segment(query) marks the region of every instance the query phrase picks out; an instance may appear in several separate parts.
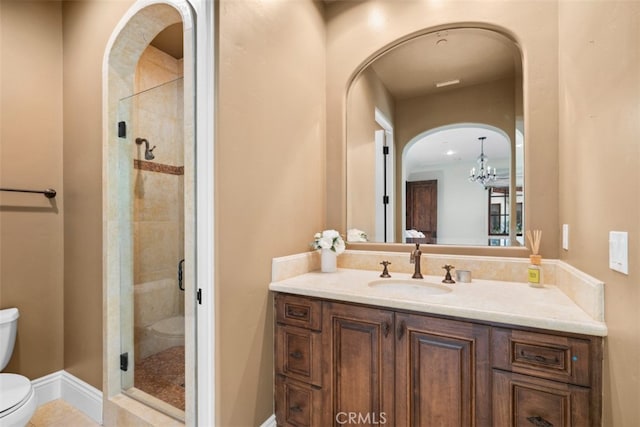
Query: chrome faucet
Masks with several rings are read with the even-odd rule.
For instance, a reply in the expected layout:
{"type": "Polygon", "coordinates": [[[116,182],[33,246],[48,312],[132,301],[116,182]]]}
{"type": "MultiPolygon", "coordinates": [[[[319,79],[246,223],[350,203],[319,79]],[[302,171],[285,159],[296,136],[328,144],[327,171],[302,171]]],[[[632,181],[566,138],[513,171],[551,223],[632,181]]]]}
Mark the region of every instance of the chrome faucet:
{"type": "Polygon", "coordinates": [[[412,277],[412,278],[417,279],[422,279],[423,275],[421,274],[420,265],[420,260],[422,252],[419,248],[419,243],[416,243],[416,248],[411,252],[410,257],[410,263],[415,264],[414,273],[412,277]]]}

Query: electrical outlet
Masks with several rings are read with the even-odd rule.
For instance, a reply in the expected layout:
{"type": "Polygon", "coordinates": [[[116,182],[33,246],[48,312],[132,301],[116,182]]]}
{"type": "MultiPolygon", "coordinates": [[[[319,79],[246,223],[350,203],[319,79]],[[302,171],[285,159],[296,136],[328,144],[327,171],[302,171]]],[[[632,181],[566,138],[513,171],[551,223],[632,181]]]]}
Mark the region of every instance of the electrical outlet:
{"type": "Polygon", "coordinates": [[[624,274],[628,274],[628,232],[611,231],[609,235],[609,267],[613,270],[620,272],[624,274]]]}

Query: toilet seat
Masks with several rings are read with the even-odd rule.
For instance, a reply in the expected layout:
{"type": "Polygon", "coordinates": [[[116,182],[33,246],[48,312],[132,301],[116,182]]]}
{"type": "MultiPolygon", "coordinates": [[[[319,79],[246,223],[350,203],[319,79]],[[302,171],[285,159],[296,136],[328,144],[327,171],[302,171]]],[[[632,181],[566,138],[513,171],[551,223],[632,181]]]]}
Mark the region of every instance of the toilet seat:
{"type": "Polygon", "coordinates": [[[30,399],[34,398],[34,391],[31,383],[28,378],[21,375],[8,373],[2,373],[0,376],[0,419],[5,417],[24,406],[30,399]]]}

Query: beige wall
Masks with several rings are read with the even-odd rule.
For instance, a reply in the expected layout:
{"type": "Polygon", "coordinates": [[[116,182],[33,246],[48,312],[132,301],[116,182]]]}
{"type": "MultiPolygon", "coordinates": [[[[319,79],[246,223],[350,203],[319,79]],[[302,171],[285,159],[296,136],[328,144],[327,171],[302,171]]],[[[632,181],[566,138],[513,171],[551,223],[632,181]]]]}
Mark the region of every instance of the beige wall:
{"type": "MultiPolygon", "coordinates": [[[[395,129],[397,150],[400,154],[410,140],[427,130],[443,126],[460,123],[480,123],[492,125],[504,131],[513,142],[515,138],[515,105],[513,79],[505,79],[448,91],[426,96],[403,99],[396,102],[396,124],[395,129]]],[[[402,164],[400,159],[397,164],[402,164]]]]}
{"type": "Polygon", "coordinates": [[[64,114],[64,186],[65,190],[64,259],[65,284],[64,289],[64,329],[65,370],[98,388],[102,389],[102,262],[103,258],[102,229],[102,63],[107,42],[116,25],[133,1],[122,0],[118,1],[63,1],[64,80],[63,84],[64,114]]]}
{"type": "Polygon", "coordinates": [[[558,194],[557,159],[557,3],[534,1],[467,1],[441,2],[373,0],[364,2],[332,2],[327,9],[327,219],[329,227],[344,230],[345,218],[345,122],[346,88],[361,65],[395,42],[412,34],[425,33],[446,26],[473,23],[479,26],[504,32],[515,40],[523,53],[525,131],[525,155],[527,166],[525,176],[527,192],[528,227],[546,230],[545,238],[542,243],[541,252],[545,257],[554,258],[558,254],[557,221],[558,194]],[[370,19],[375,15],[382,16],[380,20],[370,19]],[[544,169],[547,173],[539,174],[538,169],[544,169]]]}
{"type": "Polygon", "coordinates": [[[217,424],[225,427],[259,425],[273,413],[273,328],[272,299],[267,290],[270,279],[272,257],[307,251],[314,235],[324,224],[325,85],[324,26],[322,13],[312,1],[229,1],[219,4],[218,101],[216,153],[216,270],[217,424]]]}
{"type": "Polygon", "coordinates": [[[609,2],[562,2],[559,11],[560,151],[560,222],[570,225],[569,251],[560,250],[561,258],[605,282],[605,317],[609,332],[605,345],[604,396],[604,426],[631,427],[638,425],[640,418],[640,323],[640,44],[640,2],[615,2],[615,7],[609,2]],[[629,276],[608,269],[608,231],[627,231],[629,238],[629,276]]]}
{"type": "Polygon", "coordinates": [[[63,202],[64,198],[62,148],[63,141],[62,118],[62,15],[60,2],[29,2],[4,0],[0,5],[0,187],[6,187],[43,190],[50,187],[58,191],[58,196],[50,201],[41,195],[0,193],[0,308],[17,307],[20,311],[17,340],[12,360],[5,371],[19,373],[33,379],[63,369],[63,202]]]}

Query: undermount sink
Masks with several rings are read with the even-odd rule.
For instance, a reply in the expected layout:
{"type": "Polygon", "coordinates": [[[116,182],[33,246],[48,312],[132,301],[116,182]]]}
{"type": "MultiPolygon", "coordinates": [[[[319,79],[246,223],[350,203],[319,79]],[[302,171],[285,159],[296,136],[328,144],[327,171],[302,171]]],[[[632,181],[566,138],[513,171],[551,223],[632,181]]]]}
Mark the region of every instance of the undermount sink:
{"type": "Polygon", "coordinates": [[[398,279],[391,278],[387,279],[380,279],[369,282],[368,286],[377,290],[393,292],[400,292],[407,291],[414,292],[418,295],[432,295],[443,294],[451,292],[451,288],[443,285],[429,282],[419,279],[398,279]]]}

